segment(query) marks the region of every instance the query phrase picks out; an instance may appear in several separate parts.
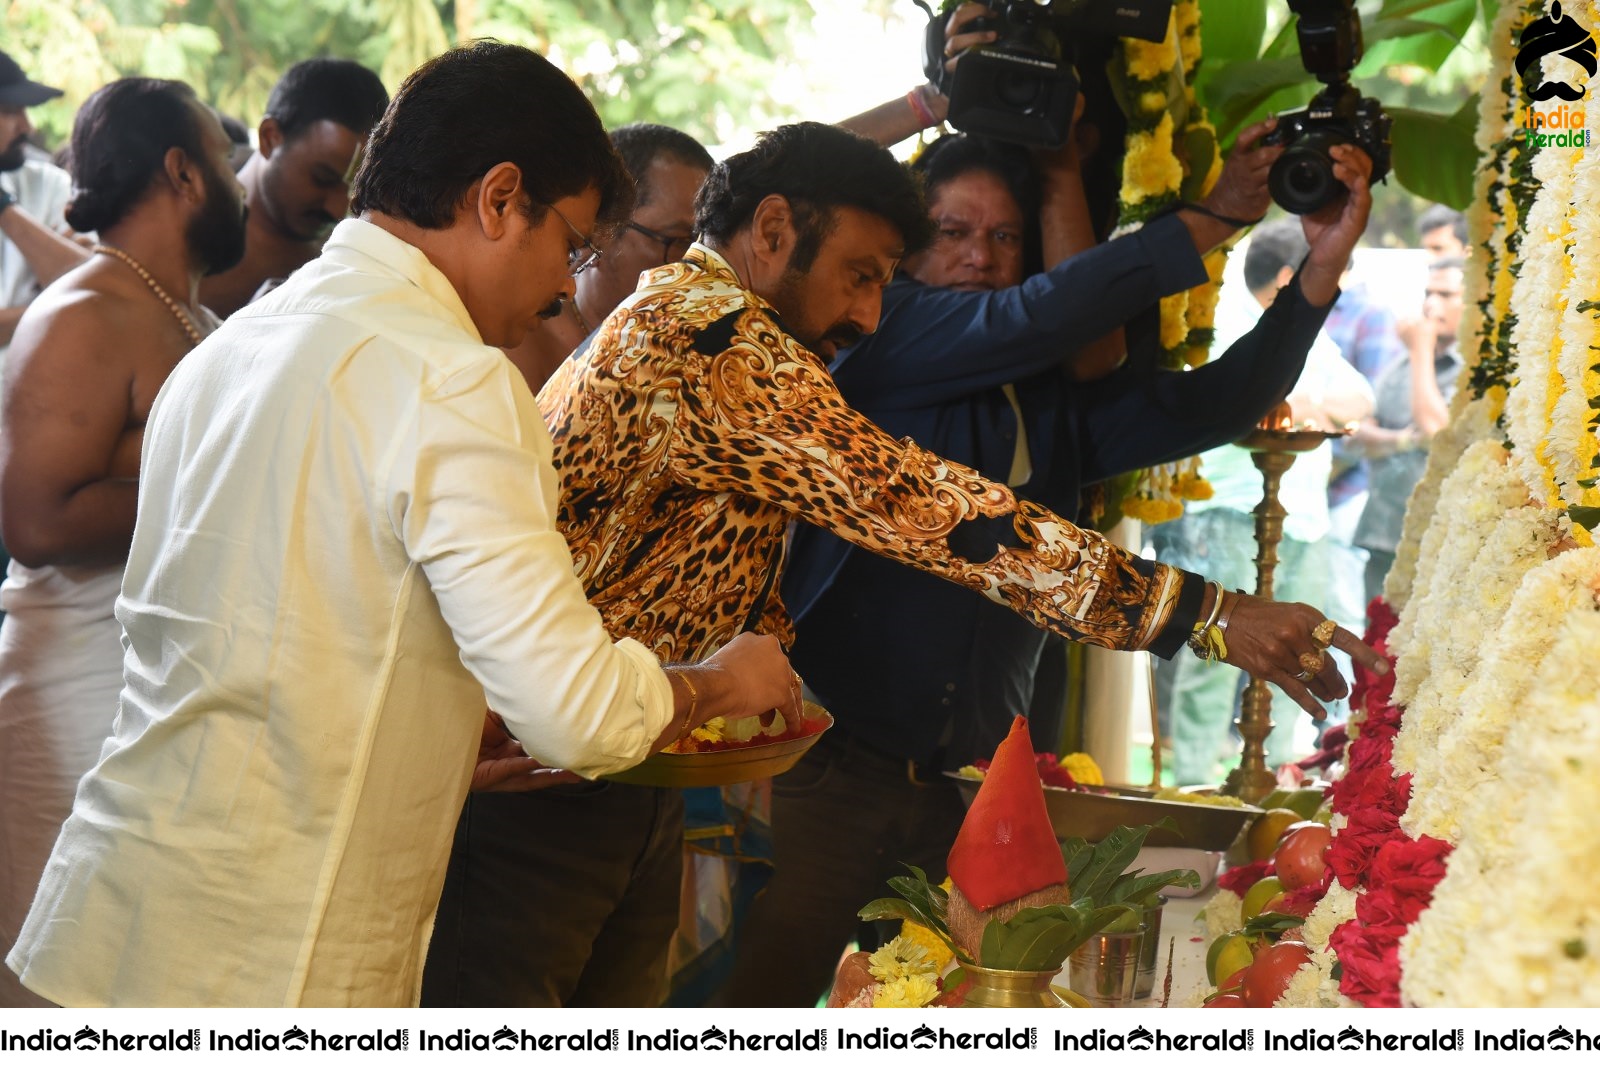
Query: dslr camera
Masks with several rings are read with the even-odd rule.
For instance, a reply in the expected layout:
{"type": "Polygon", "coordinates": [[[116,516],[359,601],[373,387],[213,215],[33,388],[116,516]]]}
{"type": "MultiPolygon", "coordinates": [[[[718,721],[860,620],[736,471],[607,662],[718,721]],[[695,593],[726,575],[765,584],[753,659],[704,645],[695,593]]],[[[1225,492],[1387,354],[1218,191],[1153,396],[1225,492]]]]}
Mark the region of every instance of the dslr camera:
{"type": "Polygon", "coordinates": [[[1314,212],[1343,196],[1346,187],[1335,177],[1329,148],[1343,144],[1355,144],[1372,159],[1371,182],[1383,181],[1391,166],[1391,119],[1376,99],[1362,96],[1349,82],[1349,74],[1360,60],[1364,49],[1360,17],[1353,0],[1288,0],[1298,19],[1296,29],[1303,67],[1325,84],[1304,109],[1279,114],[1276,127],[1262,142],[1287,146],[1269,172],[1268,185],[1274,201],[1288,212],[1301,215],[1314,212]]]}
{"type": "Polygon", "coordinates": [[[1165,37],[1172,0],[981,0],[991,13],[966,23],[966,32],[997,31],[996,41],[966,50],[953,72],[945,70],[945,30],[954,5],[934,16],[923,0],[914,0],[931,15],[924,42],[923,63],[925,76],[949,99],[948,122],[960,131],[1033,147],[1056,148],[1064,144],[1070,132],[1080,83],[1073,62],[1081,38],[1132,37],[1158,42],[1165,37]]]}

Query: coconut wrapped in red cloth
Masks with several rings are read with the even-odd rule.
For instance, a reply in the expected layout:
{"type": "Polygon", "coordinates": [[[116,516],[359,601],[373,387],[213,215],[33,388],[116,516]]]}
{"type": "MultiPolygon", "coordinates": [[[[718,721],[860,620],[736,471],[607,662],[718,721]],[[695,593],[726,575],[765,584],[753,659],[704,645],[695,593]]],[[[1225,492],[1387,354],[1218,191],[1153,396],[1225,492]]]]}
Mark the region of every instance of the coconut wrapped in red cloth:
{"type": "Polygon", "coordinates": [[[985,926],[993,919],[1008,919],[1024,908],[1070,903],[1066,866],[1048,814],[1042,785],[1025,719],[1019,715],[995,754],[948,857],[947,868],[953,884],[949,899],[948,920],[953,938],[977,959],[985,926]]]}

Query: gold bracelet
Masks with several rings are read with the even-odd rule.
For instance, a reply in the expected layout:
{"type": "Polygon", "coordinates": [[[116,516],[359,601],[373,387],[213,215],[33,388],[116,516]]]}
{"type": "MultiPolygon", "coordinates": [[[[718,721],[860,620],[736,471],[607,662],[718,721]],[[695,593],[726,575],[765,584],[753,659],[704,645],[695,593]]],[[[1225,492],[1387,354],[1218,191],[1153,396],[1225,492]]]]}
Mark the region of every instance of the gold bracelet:
{"type": "Polygon", "coordinates": [[[693,723],[698,703],[698,693],[696,688],[690,680],[685,670],[680,668],[676,670],[675,675],[687,688],[691,697],[690,705],[685,717],[686,730],[698,725],[693,723]]]}
{"type": "Polygon", "coordinates": [[[1213,608],[1205,620],[1197,622],[1187,642],[1190,649],[1197,657],[1208,662],[1225,660],[1228,654],[1222,627],[1217,624],[1223,612],[1225,591],[1220,582],[1212,581],[1206,584],[1213,588],[1215,594],[1213,608]]]}

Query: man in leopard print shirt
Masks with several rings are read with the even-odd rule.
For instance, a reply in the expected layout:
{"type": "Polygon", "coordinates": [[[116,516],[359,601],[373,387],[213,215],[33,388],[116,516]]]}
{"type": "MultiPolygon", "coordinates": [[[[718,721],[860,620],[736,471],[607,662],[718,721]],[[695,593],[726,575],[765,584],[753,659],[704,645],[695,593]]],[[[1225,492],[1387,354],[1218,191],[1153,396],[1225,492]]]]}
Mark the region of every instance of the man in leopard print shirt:
{"type": "MultiPolygon", "coordinates": [[[[845,405],[826,369],[827,360],[876,326],[884,290],[902,256],[926,243],[931,226],[915,183],[887,152],[837,128],[806,123],[782,128],[715,168],[698,198],[698,242],[681,262],[653,270],[606,321],[586,352],[564,363],[539,394],[563,484],[559,525],[571,547],[578,574],[612,634],[637,638],[666,662],[691,658],[746,628],[791,637],[790,624],[773,587],[790,520],[821,524],[864,548],[955,581],[1064,636],[1101,646],[1173,655],[1214,607],[1215,590],[1202,579],[1127,552],[966,468],[891,437],[845,405]]],[[[676,920],[677,836],[683,807],[675,791],[604,786],[582,797],[556,791],[470,798],[440,913],[461,926],[435,932],[434,954],[471,958],[476,975],[461,975],[460,1004],[650,1004],[662,991],[667,945],[676,920]],[[525,914],[503,895],[512,878],[525,914]],[[545,836],[558,823],[569,848],[545,836]]],[[[1227,594],[1229,661],[1289,682],[1321,616],[1311,609],[1227,594]]],[[[1344,682],[1330,667],[1306,683],[1318,696],[1343,692],[1344,682]]]]}

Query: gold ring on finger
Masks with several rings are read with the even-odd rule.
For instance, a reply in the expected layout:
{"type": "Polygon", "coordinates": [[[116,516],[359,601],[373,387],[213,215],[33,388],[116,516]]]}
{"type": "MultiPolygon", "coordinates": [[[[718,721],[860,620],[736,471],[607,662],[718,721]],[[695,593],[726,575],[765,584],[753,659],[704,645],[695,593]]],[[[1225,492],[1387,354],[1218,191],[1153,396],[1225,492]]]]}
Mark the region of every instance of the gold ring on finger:
{"type": "Polygon", "coordinates": [[[1298,682],[1306,683],[1315,677],[1314,673],[1302,670],[1293,676],[1298,682]]]}
{"type": "Polygon", "coordinates": [[[1314,676],[1322,670],[1324,663],[1324,654],[1319,650],[1314,652],[1300,654],[1299,663],[1304,673],[1309,677],[1314,676]]]}
{"type": "Polygon", "coordinates": [[[1331,643],[1338,626],[1333,619],[1325,619],[1312,630],[1311,635],[1312,640],[1319,649],[1326,649],[1331,643]]]}

